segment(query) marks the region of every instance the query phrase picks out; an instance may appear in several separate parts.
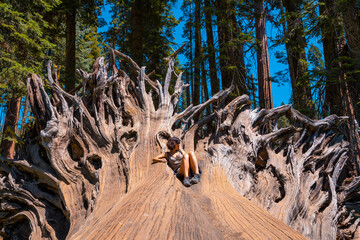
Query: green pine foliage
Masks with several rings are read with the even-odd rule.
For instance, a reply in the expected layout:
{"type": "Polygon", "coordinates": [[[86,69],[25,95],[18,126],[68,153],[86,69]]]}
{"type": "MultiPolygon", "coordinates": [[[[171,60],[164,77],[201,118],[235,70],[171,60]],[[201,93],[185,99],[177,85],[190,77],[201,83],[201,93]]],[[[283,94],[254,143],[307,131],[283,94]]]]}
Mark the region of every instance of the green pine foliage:
{"type": "Polygon", "coordinates": [[[78,24],[77,28],[78,36],[76,41],[77,43],[76,56],[77,68],[88,72],[92,72],[92,67],[96,59],[101,56],[104,52],[102,41],[101,37],[97,30],[96,26],[90,26],[82,25],[78,24]]]}
{"type": "Polygon", "coordinates": [[[174,17],[171,9],[173,1],[149,0],[150,1],[128,0],[116,1],[112,0],[108,2],[114,5],[111,10],[112,18],[112,26],[105,35],[108,43],[112,47],[118,49],[132,57],[139,65],[146,66],[148,72],[155,70],[154,78],[161,79],[165,75],[163,58],[167,57],[172,51],[171,47],[174,43],[173,32],[174,27],[178,24],[178,20],[174,17]]]}
{"type": "Polygon", "coordinates": [[[46,58],[46,50],[55,46],[45,33],[49,26],[48,22],[44,20],[43,14],[49,12],[59,4],[59,1],[47,0],[33,0],[31,1],[25,1],[21,4],[15,4],[14,1],[2,1],[0,4],[0,44],[1,48],[0,55],[0,94],[4,99],[21,96],[25,95],[25,82],[30,73],[34,73],[42,75],[43,71],[44,61],[46,58]]]}
{"type": "MultiPolygon", "coordinates": [[[[76,40],[75,38],[76,46],[76,63],[75,67],[78,69],[82,69],[91,73],[93,64],[98,57],[106,54],[107,48],[102,37],[98,32],[98,27],[102,26],[105,24],[103,19],[99,16],[103,1],[96,1],[88,0],[90,1],[76,2],[75,0],[74,5],[70,2],[64,1],[45,16],[48,22],[50,23],[46,33],[54,44],[52,48],[47,51],[49,60],[52,60],[54,68],[59,69],[58,73],[59,83],[64,89],[68,81],[65,78],[65,73],[66,31],[66,25],[65,12],[71,7],[77,7],[76,20],[76,40]]],[[[82,81],[77,74],[77,86],[82,81]]]]}

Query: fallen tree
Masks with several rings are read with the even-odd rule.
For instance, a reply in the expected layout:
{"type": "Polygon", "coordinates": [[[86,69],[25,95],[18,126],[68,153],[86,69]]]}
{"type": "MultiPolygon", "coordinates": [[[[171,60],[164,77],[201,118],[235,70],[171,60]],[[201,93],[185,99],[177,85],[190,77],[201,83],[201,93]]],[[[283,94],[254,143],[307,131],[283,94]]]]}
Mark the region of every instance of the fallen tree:
{"type": "MultiPolygon", "coordinates": [[[[45,91],[43,81],[34,74],[28,79],[27,86],[32,111],[36,119],[34,127],[26,133],[25,143],[20,148],[16,159],[1,159],[0,170],[1,213],[0,234],[3,238],[61,239],[108,238],[112,236],[134,238],[140,232],[148,238],[163,236],[175,236],[182,231],[189,231],[188,236],[194,238],[239,238],[241,226],[221,220],[221,216],[211,212],[215,209],[224,209],[206,202],[228,202],[228,208],[238,212],[236,203],[243,201],[238,195],[218,194],[215,200],[212,192],[231,191],[220,182],[225,180],[219,178],[218,169],[225,170],[227,180],[237,191],[310,239],[348,239],[354,236],[359,222],[359,211],[358,207],[360,179],[358,163],[349,157],[348,132],[344,123],[345,117],[330,116],[322,120],[312,120],[293,109],[288,105],[269,110],[251,110],[248,95],[239,96],[221,109],[222,101],[232,92],[232,87],[221,91],[205,102],[196,106],[191,105],[182,111],[177,110],[182,92],[187,86],[174,71],[174,54],[168,58],[168,71],[163,81],[153,80],[143,67],[139,67],[132,59],[116,50],[112,50],[112,76],[108,75],[104,57],[97,59],[92,73],[77,70],[83,79],[83,85],[74,93],[65,92],[58,84],[57,73],[52,73],[52,62],[48,63],[48,82],[49,92],[45,91]],[[197,229],[169,229],[154,231],[154,222],[131,228],[123,222],[132,219],[129,208],[136,212],[140,205],[130,205],[144,195],[136,195],[147,187],[160,195],[143,201],[169,212],[167,205],[160,205],[159,196],[176,201],[183,198],[162,185],[160,180],[152,180],[157,177],[174,185],[190,199],[183,204],[197,200],[199,205],[189,206],[197,209],[199,218],[190,220],[201,227],[211,229],[207,232],[197,229]],[[165,142],[172,135],[182,139],[186,151],[194,150],[200,155],[206,149],[208,160],[201,160],[214,190],[210,191],[204,178],[199,196],[193,195],[172,180],[171,171],[151,165],[152,157],[165,150],[165,142]],[[131,79],[127,73],[115,65],[115,54],[138,76],[136,80],[131,79]],[[205,115],[204,110],[211,105],[220,107],[205,115]],[[117,218],[116,226],[112,223],[113,218],[117,218]],[[147,232],[145,226],[151,226],[147,232]]],[[[258,237],[273,234],[277,236],[302,238],[295,233],[247,202],[254,212],[262,212],[255,220],[263,227],[253,228],[252,232],[262,231],[258,237]]]]}

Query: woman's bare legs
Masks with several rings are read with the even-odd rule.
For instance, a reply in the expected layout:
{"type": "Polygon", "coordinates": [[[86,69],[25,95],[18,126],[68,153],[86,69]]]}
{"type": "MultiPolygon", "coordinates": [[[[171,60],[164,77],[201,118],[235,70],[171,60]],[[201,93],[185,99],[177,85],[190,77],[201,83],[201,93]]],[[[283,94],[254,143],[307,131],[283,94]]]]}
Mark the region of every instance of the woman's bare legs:
{"type": "Polygon", "coordinates": [[[188,153],[189,157],[190,166],[193,172],[195,173],[199,173],[198,162],[194,152],[192,151],[191,151],[188,153]]]}
{"type": "Polygon", "coordinates": [[[185,154],[183,158],[180,166],[179,173],[183,175],[184,176],[184,180],[183,184],[187,187],[188,187],[192,184],[190,183],[194,184],[198,183],[200,180],[200,178],[197,158],[196,157],[193,151],[192,151],[187,154],[185,154]],[[189,178],[190,168],[191,166],[191,169],[195,174],[193,178],[190,180],[189,178]]]}
{"type": "Polygon", "coordinates": [[[188,177],[190,172],[189,170],[191,169],[194,173],[199,173],[198,162],[196,157],[193,151],[190,151],[187,155],[186,153],[181,163],[180,170],[179,168],[179,173],[183,175],[184,177],[188,177]]]}
{"type": "Polygon", "coordinates": [[[179,171],[180,175],[181,173],[184,177],[188,177],[189,175],[189,169],[190,171],[189,164],[189,155],[187,154],[186,153],[181,162],[181,163],[179,171]]]}

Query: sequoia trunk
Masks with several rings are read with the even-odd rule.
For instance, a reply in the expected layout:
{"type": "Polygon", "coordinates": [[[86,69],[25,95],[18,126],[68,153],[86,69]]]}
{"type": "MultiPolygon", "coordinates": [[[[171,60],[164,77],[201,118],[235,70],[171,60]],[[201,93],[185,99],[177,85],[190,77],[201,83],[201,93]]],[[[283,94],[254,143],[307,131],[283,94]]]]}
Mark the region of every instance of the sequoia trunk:
{"type": "Polygon", "coordinates": [[[21,102],[21,97],[17,97],[19,98],[12,98],[8,101],[7,106],[7,110],[5,118],[5,121],[3,129],[2,138],[0,147],[2,156],[9,159],[13,159],[15,156],[15,144],[16,140],[15,140],[17,132],[21,102]]]}
{"type": "Polygon", "coordinates": [[[288,26],[284,27],[285,31],[285,35],[287,39],[286,43],[287,56],[289,65],[289,69],[291,81],[292,91],[292,97],[293,103],[295,108],[308,115],[311,116],[313,115],[313,108],[310,81],[307,75],[307,69],[305,51],[306,44],[306,40],[304,37],[304,31],[303,22],[300,16],[301,8],[301,4],[303,4],[303,1],[280,1],[283,3],[286,10],[286,22],[288,26]]]}
{"type": "Polygon", "coordinates": [[[76,80],[75,74],[76,72],[76,11],[77,13],[76,7],[73,6],[66,10],[66,42],[65,65],[65,76],[66,82],[65,87],[66,91],[70,91],[74,89],[75,88],[76,80]]]}
{"type": "Polygon", "coordinates": [[[257,53],[257,70],[258,74],[259,94],[259,106],[263,108],[269,109],[273,108],[272,93],[270,74],[269,58],[268,51],[266,29],[266,21],[265,16],[264,1],[260,0],[255,2],[256,6],[255,11],[256,15],[255,19],[256,33],[256,38],[258,42],[257,53]]]}
{"type": "Polygon", "coordinates": [[[219,81],[217,75],[217,70],[215,52],[213,36],[212,21],[212,7],[210,3],[210,0],[204,0],[205,9],[205,22],[206,26],[207,46],[207,54],[208,58],[210,75],[211,91],[211,95],[215,95],[219,90],[220,92],[220,86],[219,81]]]}

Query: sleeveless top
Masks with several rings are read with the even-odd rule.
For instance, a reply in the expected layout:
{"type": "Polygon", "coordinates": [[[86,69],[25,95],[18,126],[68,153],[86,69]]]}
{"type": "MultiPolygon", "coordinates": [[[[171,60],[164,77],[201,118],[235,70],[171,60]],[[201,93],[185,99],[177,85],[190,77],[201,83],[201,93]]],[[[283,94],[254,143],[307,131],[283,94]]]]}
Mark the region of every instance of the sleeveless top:
{"type": "Polygon", "coordinates": [[[178,169],[179,167],[180,169],[181,162],[183,158],[183,154],[179,151],[176,155],[175,157],[170,154],[170,152],[166,152],[166,157],[168,161],[169,166],[174,170],[178,169]]]}

